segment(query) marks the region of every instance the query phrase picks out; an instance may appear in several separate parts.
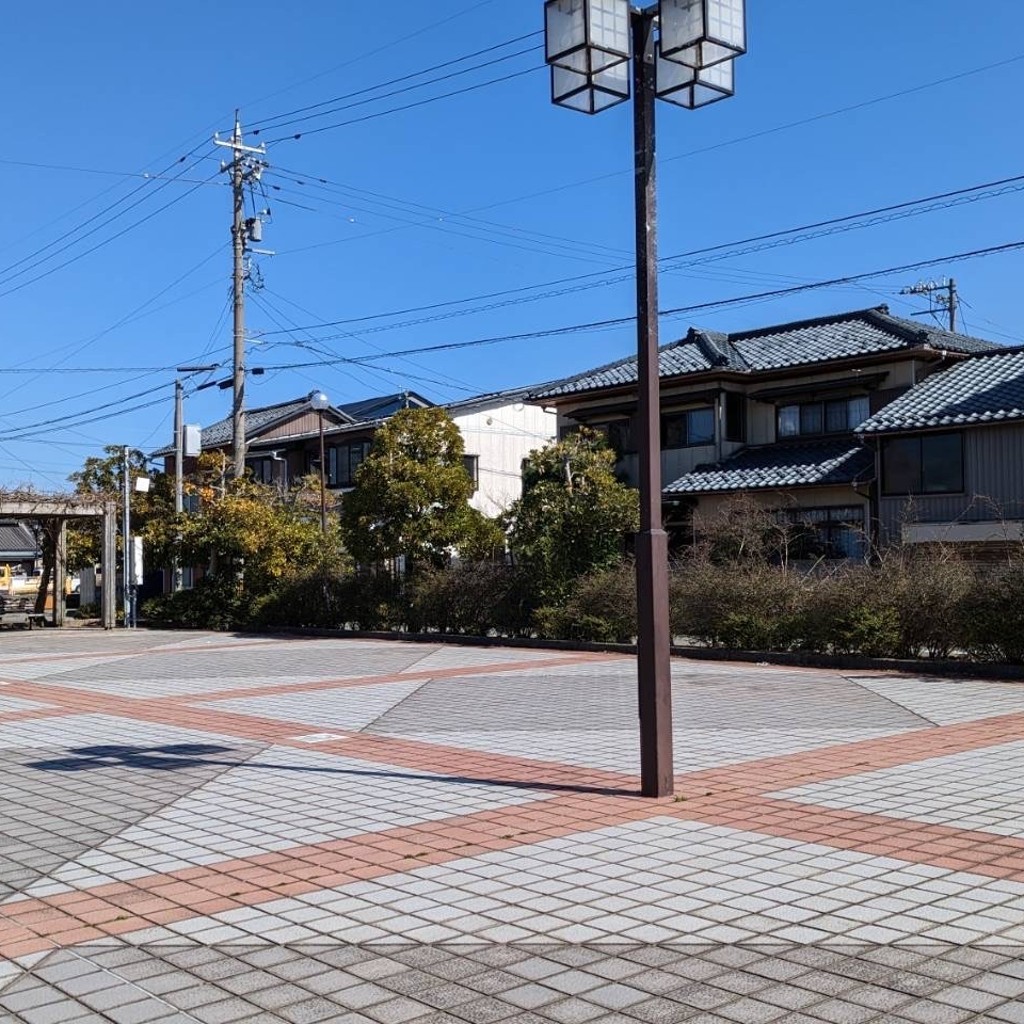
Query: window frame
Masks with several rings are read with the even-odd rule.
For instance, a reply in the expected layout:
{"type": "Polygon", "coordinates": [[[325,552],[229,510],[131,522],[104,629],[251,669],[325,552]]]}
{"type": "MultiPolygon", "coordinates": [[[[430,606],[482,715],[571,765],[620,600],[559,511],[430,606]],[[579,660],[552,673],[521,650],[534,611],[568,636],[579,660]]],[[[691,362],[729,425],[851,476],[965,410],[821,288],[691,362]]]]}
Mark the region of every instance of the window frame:
{"type": "Polygon", "coordinates": [[[716,442],[717,426],[716,408],[713,404],[687,409],[662,413],[660,422],[661,436],[661,447],[663,451],[679,450],[687,448],[714,446],[716,442]],[[697,414],[705,414],[711,417],[711,438],[692,441],[693,433],[691,426],[691,417],[697,414]],[[684,422],[684,440],[680,443],[669,443],[669,424],[680,421],[684,422]]]}
{"type": "Polygon", "coordinates": [[[895,498],[911,496],[928,497],[947,495],[959,495],[965,493],[966,485],[964,433],[960,431],[946,431],[938,433],[929,433],[882,438],[879,455],[881,466],[881,492],[883,497],[895,498]],[[926,479],[925,468],[926,464],[925,453],[926,444],[939,440],[944,441],[955,438],[958,442],[958,465],[959,485],[956,489],[929,487],[926,479]],[[915,446],[917,450],[916,459],[916,487],[893,487],[889,480],[891,472],[887,467],[887,452],[897,443],[915,446]]]}
{"type": "Polygon", "coordinates": [[[871,415],[869,397],[862,395],[849,396],[801,402],[790,402],[776,406],[776,441],[796,438],[808,438],[835,437],[850,433],[871,415]],[[842,429],[828,430],[829,407],[836,407],[840,403],[844,403],[846,407],[845,425],[842,429]],[[821,429],[814,431],[804,429],[805,417],[812,415],[810,410],[816,407],[821,429]],[[864,403],[864,418],[851,425],[851,409],[854,403],[864,403]],[[796,431],[784,432],[782,428],[784,412],[793,417],[795,411],[796,431]]]}
{"type": "Polygon", "coordinates": [[[479,455],[473,454],[464,454],[462,457],[463,466],[472,484],[472,489],[471,494],[475,495],[479,490],[479,463],[480,459],[479,455]]]}
{"type": "Polygon", "coordinates": [[[346,442],[332,445],[326,450],[325,455],[327,463],[327,486],[334,489],[350,488],[355,486],[355,477],[359,468],[368,456],[372,446],[372,440],[346,442]],[[353,464],[353,453],[356,449],[362,451],[361,457],[353,464]],[[344,473],[341,472],[344,465],[344,473]]]}

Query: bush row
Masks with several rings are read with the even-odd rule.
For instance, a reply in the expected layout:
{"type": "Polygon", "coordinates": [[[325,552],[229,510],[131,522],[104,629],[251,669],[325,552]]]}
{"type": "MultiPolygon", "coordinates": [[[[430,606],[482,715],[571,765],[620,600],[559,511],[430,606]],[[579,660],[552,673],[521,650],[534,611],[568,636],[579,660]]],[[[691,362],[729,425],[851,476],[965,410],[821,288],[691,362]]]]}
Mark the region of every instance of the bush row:
{"type": "MultiPolygon", "coordinates": [[[[974,567],[940,551],[927,554],[891,553],[872,566],[852,565],[809,573],[756,562],[719,563],[697,558],[675,565],[670,576],[671,630],[679,643],[768,652],[795,651],[891,658],[942,658],[965,655],[978,660],[1024,663],[1024,558],[996,566],[974,567]]],[[[343,576],[314,572],[285,578],[270,595],[247,596],[234,579],[209,577],[193,590],[149,601],[143,612],[153,624],[227,629],[303,626],[629,643],[636,634],[635,575],[629,562],[582,578],[560,606],[537,606],[528,575],[514,567],[489,562],[423,570],[402,583],[387,575],[343,576]]]]}

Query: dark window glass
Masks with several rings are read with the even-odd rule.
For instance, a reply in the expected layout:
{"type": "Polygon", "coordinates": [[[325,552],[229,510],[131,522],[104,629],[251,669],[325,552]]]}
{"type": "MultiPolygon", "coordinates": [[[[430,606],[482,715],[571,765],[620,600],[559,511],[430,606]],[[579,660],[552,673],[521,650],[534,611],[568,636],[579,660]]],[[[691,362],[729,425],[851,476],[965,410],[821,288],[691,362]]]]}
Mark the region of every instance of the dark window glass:
{"type": "Polygon", "coordinates": [[[882,452],[883,491],[887,494],[912,494],[921,493],[921,457],[920,438],[896,438],[884,442],[882,452]]]}
{"type": "Polygon", "coordinates": [[[688,413],[688,433],[687,444],[692,445],[710,445],[714,443],[715,437],[715,421],[714,412],[712,408],[694,410],[688,413]]]}
{"type": "Polygon", "coordinates": [[[865,552],[864,508],[855,506],[812,509],[797,509],[789,511],[788,516],[796,528],[791,551],[793,558],[807,560],[861,558],[865,552]]]}
{"type": "Polygon", "coordinates": [[[685,414],[664,417],[662,421],[662,441],[663,447],[668,449],[685,447],[687,443],[687,422],[685,414]]]}
{"type": "Polygon", "coordinates": [[[882,452],[883,474],[883,492],[887,494],[958,493],[964,490],[963,447],[961,434],[939,434],[889,440],[884,443],[882,452]]]}
{"type": "Polygon", "coordinates": [[[726,421],[725,436],[727,441],[742,443],[746,441],[746,403],[743,395],[733,392],[725,392],[725,417],[726,421]]]}
{"type": "Polygon", "coordinates": [[[632,440],[631,423],[626,420],[610,422],[607,428],[607,434],[609,445],[621,459],[623,455],[635,451],[632,440]]]}
{"type": "Polygon", "coordinates": [[[849,403],[845,400],[831,401],[826,404],[826,411],[825,430],[829,433],[845,432],[849,427],[849,403]]]}
{"type": "Polygon", "coordinates": [[[800,435],[822,434],[824,428],[822,404],[816,403],[800,405],[800,435]]]}
{"type": "Polygon", "coordinates": [[[871,416],[870,402],[868,396],[861,396],[849,400],[848,405],[848,427],[851,431],[867,420],[871,416]]]}
{"type": "Polygon", "coordinates": [[[958,434],[944,434],[940,435],[926,435],[921,438],[922,485],[924,493],[957,493],[963,491],[963,463],[962,436],[958,434]]]}
{"type": "Polygon", "coordinates": [[[662,447],[668,449],[695,446],[712,445],[715,439],[715,416],[713,408],[701,408],[662,417],[662,447]]]}
{"type": "Polygon", "coordinates": [[[273,470],[273,461],[269,459],[259,459],[248,462],[247,466],[250,471],[254,481],[265,484],[272,484],[274,479],[273,470]]]}
{"type": "Polygon", "coordinates": [[[465,469],[472,483],[472,493],[476,493],[479,486],[479,457],[475,455],[463,455],[463,462],[465,469]]]}
{"type": "Polygon", "coordinates": [[[796,405],[786,406],[778,408],[778,437],[781,438],[798,436],[800,432],[800,407],[796,405]]]}

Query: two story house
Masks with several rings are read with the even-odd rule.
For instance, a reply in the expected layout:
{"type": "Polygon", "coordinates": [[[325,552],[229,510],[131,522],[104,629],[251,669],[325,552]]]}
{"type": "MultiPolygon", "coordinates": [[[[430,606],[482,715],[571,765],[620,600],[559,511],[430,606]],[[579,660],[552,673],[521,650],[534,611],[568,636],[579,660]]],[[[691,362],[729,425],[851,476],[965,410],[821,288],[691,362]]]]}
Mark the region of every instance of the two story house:
{"type": "Polygon", "coordinates": [[[879,531],[882,541],[910,543],[947,542],[969,545],[976,553],[997,554],[1009,544],[1018,545],[1024,540],[1024,348],[1015,347],[984,354],[938,373],[884,407],[857,428],[857,435],[870,447],[876,459],[879,531]]]}
{"type": "MultiPolygon", "coordinates": [[[[733,494],[749,494],[806,526],[818,552],[833,558],[860,555],[867,537],[877,533],[876,454],[856,432],[863,423],[933,375],[999,346],[892,315],[886,306],[871,308],[733,333],[723,333],[692,328],[681,339],[663,347],[660,353],[662,466],[666,525],[676,545],[690,541],[694,511],[711,513],[733,494]]],[[[583,424],[603,431],[621,458],[617,469],[624,480],[634,484],[638,475],[634,435],[637,372],[635,356],[576,375],[535,392],[534,400],[556,408],[560,434],[583,424]]]]}
{"type": "MultiPolygon", "coordinates": [[[[485,394],[444,406],[464,438],[466,470],[475,484],[471,504],[490,518],[502,513],[522,492],[522,463],[529,453],[554,439],[557,427],[553,412],[530,403],[524,390],[485,394]]],[[[309,396],[246,411],[247,468],[255,480],[285,489],[299,476],[319,472],[321,413],[311,407],[309,396]]],[[[357,469],[370,451],[375,431],[400,409],[429,407],[433,404],[415,392],[407,391],[329,407],[323,411],[325,467],[325,481],[331,492],[344,492],[354,487],[357,469]]],[[[228,417],[201,430],[202,451],[223,451],[226,465],[232,442],[232,420],[228,417]]],[[[165,448],[155,454],[165,457],[166,471],[173,472],[174,449],[165,448]]]]}

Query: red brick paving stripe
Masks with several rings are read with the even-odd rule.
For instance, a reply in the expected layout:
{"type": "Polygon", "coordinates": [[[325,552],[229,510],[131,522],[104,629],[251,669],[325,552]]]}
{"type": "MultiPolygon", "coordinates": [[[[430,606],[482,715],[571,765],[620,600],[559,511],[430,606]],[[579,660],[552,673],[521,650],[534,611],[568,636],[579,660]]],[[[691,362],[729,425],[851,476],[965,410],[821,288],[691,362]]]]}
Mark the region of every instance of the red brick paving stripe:
{"type": "Polygon", "coordinates": [[[197,908],[213,901],[219,912],[237,907],[247,907],[397,873],[411,872],[425,865],[443,863],[651,816],[658,808],[640,798],[567,796],[537,804],[529,804],[376,833],[141,878],[43,898],[20,900],[0,907],[0,955],[13,957],[86,940],[78,936],[87,931],[90,938],[123,934],[156,925],[166,925],[206,914],[197,908]],[[539,810],[557,801],[559,810],[539,810]]]}
{"type": "Polygon", "coordinates": [[[846,743],[677,775],[677,783],[684,792],[699,790],[703,785],[761,794],[920,762],[1018,741],[1024,739],[1024,713],[1012,713],[971,722],[922,728],[886,736],[846,743]]]}
{"type": "Polygon", "coordinates": [[[1024,883],[1024,840],[988,832],[968,830],[916,820],[774,799],[750,796],[730,798],[724,808],[710,797],[674,805],[661,811],[675,817],[775,836],[781,838],[880,857],[1024,883]]]}

